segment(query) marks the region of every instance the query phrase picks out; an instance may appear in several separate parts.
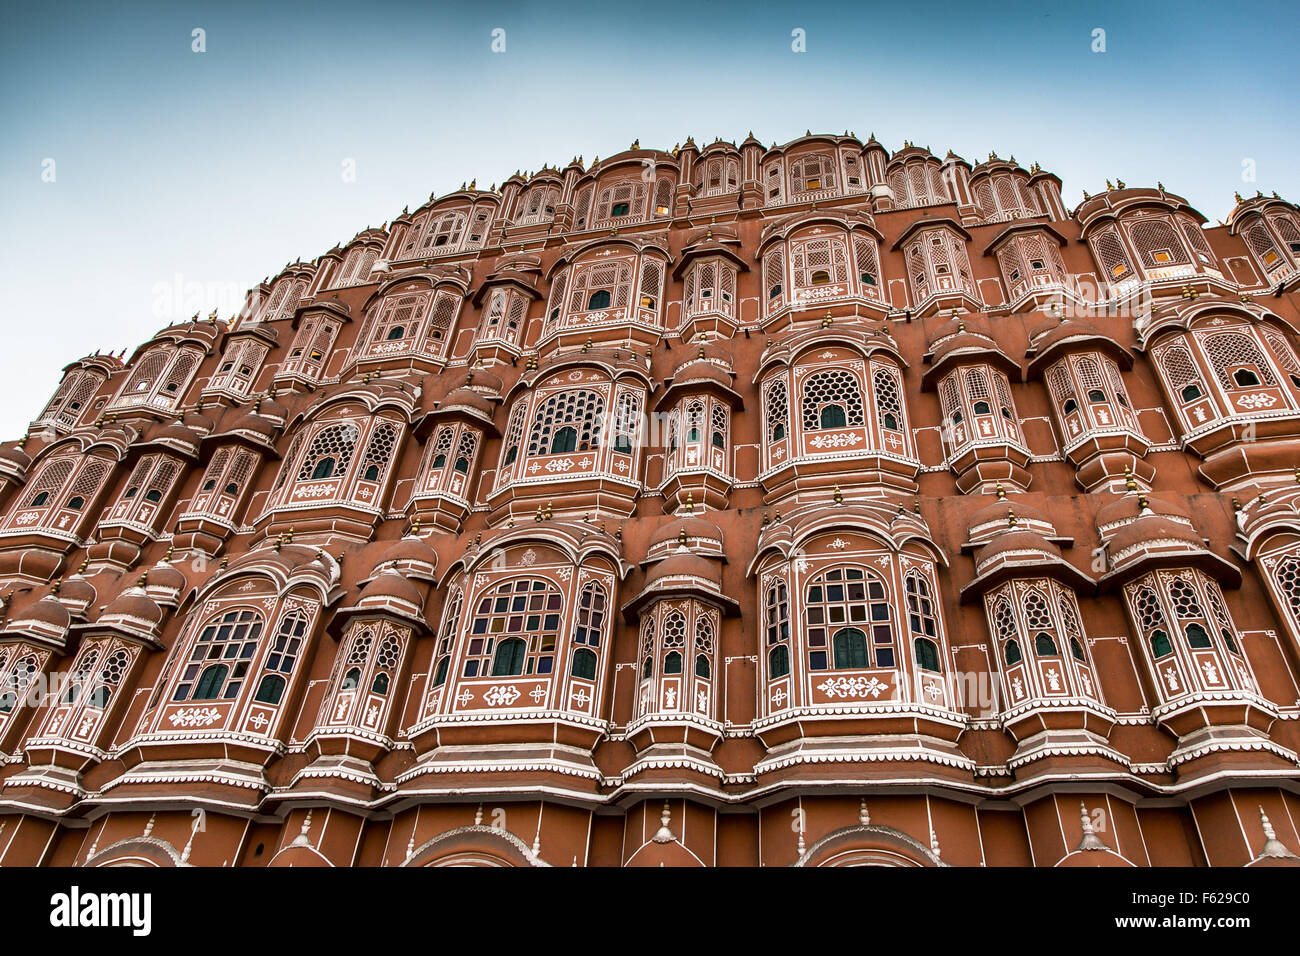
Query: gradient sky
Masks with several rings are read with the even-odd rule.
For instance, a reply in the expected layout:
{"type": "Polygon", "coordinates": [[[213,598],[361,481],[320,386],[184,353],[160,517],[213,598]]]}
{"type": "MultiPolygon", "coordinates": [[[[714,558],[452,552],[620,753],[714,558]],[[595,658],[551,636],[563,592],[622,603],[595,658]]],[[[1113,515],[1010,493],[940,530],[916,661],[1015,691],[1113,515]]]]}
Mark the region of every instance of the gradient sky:
{"type": "Polygon", "coordinates": [[[90,351],[133,349],[166,323],[217,307],[227,316],[246,288],[295,259],[310,257],[474,177],[484,188],[516,171],[621,151],[634,139],[666,149],[686,138],[786,142],[806,130],[872,133],[893,150],[906,139],[977,162],[994,149],[1061,175],[1068,207],[1117,176],[1136,186],[1162,181],[1214,221],[1228,215],[1234,191],[1272,190],[1300,200],[1297,31],[1300,5],[985,3],[808,3],[793,13],[757,3],[434,3],[321,0],[271,5],[226,1],[218,3],[5,3],[0,22],[0,280],[8,313],[0,361],[0,437],[18,437],[53,392],[64,364],[90,351]],[[490,51],[492,29],[506,30],[506,53],[490,51]],[[193,28],[206,30],[206,53],[191,51],[193,28]],[[791,52],[793,29],[806,30],[806,53],[791,52]],[[1092,53],[1093,29],[1106,30],[1106,53],[1092,53]],[[1254,160],[1257,182],[1242,182],[1245,159],[1254,160]],[[55,182],[41,180],[46,159],[54,159],[55,182]],[[344,182],[343,163],[355,161],[356,182],[344,182]]]}

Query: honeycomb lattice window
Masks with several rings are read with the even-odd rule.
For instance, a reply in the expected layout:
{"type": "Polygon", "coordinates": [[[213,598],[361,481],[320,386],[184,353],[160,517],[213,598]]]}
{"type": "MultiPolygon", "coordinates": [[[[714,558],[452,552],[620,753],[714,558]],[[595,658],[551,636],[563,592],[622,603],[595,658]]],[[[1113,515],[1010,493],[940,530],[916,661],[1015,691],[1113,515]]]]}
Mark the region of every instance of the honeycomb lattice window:
{"type": "Polygon", "coordinates": [[[884,368],[878,368],[873,373],[872,379],[874,404],[880,428],[891,431],[906,431],[907,427],[903,406],[899,380],[896,374],[884,368]]]}
{"type": "Polygon", "coordinates": [[[368,481],[381,481],[391,461],[397,442],[398,428],[395,424],[388,422],[381,422],[373,432],[361,462],[361,478],[368,481]]]}
{"type": "Polygon", "coordinates": [[[587,451],[599,446],[604,410],[604,399],[599,393],[588,390],[572,390],[552,394],[541,402],[536,412],[528,447],[528,457],[556,453],[560,451],[587,451]],[[571,448],[567,437],[556,434],[567,427],[573,431],[571,448]]]}
{"type": "Polygon", "coordinates": [[[784,379],[779,378],[770,382],[765,393],[765,406],[767,437],[769,442],[778,441],[787,437],[788,431],[788,408],[787,389],[784,379]]]}
{"type": "Polygon", "coordinates": [[[1100,231],[1089,240],[1090,246],[1104,276],[1111,281],[1122,279],[1132,274],[1132,266],[1125,246],[1117,231],[1112,228],[1100,231]]]}
{"type": "Polygon", "coordinates": [[[803,386],[802,403],[802,422],[804,430],[815,430],[825,427],[861,426],[865,423],[863,399],[858,380],[852,373],[844,369],[828,369],[816,373],[808,378],[803,386]],[[839,414],[828,411],[830,407],[839,408],[839,414]]]}
{"type": "Polygon", "coordinates": [[[1291,554],[1279,561],[1274,572],[1274,579],[1282,596],[1291,610],[1293,630],[1300,635],[1300,554],[1291,554]]]}
{"type": "Polygon", "coordinates": [[[298,470],[298,481],[330,477],[344,474],[351,460],[360,435],[357,427],[348,422],[329,426],[320,431],[312,441],[298,470]]]}

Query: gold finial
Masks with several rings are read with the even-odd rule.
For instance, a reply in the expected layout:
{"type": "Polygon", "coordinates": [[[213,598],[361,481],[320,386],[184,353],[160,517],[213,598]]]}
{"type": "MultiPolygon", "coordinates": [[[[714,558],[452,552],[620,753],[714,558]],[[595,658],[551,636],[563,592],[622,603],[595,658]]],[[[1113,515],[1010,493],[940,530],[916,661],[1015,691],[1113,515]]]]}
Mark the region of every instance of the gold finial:
{"type": "Polygon", "coordinates": [[[1018,523],[1017,517],[1013,509],[1008,509],[1007,516],[1008,514],[1008,526],[1012,528],[1016,527],[1018,523]]]}
{"type": "Polygon", "coordinates": [[[997,482],[995,485],[995,493],[998,500],[1005,500],[1006,494],[1001,482],[997,482]]]}
{"type": "Polygon", "coordinates": [[[687,544],[687,535],[684,527],[679,530],[678,541],[680,547],[685,548],[687,544]]]}
{"type": "Polygon", "coordinates": [[[1126,466],[1124,475],[1125,477],[1125,486],[1127,491],[1132,492],[1138,490],[1138,485],[1134,477],[1132,470],[1130,466],[1126,466]]]}
{"type": "Polygon", "coordinates": [[[538,505],[536,513],[534,518],[535,522],[539,523],[543,521],[543,509],[541,505],[538,505]]]}
{"type": "Polygon", "coordinates": [[[694,507],[693,492],[688,492],[687,499],[685,505],[685,511],[689,514],[693,513],[694,507]]]}
{"type": "Polygon", "coordinates": [[[551,520],[552,516],[552,502],[548,501],[545,509],[544,516],[546,520],[551,520]]]}
{"type": "Polygon", "coordinates": [[[821,324],[823,328],[827,328],[831,325],[833,321],[832,316],[830,311],[828,310],[822,320],[821,324]]]}
{"type": "Polygon", "coordinates": [[[843,503],[843,497],[840,487],[837,483],[834,487],[833,501],[838,505],[843,503]]]}

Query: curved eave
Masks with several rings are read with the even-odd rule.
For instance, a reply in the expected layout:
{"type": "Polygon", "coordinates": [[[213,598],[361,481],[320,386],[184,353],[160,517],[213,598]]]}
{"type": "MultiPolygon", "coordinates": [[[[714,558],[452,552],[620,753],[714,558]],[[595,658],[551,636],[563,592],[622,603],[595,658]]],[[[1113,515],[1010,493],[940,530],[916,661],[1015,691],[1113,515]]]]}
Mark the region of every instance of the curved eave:
{"type": "Polygon", "coordinates": [[[1045,367],[1060,357],[1080,350],[1079,346],[1087,346],[1092,350],[1100,351],[1114,359],[1123,372],[1132,369],[1134,359],[1132,353],[1117,341],[1099,332],[1080,332],[1079,334],[1066,337],[1053,342],[1042,351],[1027,353],[1026,357],[1030,359],[1025,370],[1025,379],[1031,379],[1040,374],[1045,367]]]}
{"type": "Polygon", "coordinates": [[[1121,567],[1105,574],[1097,580],[1098,593],[1106,593],[1149,571],[1190,567],[1197,568],[1232,588],[1240,587],[1242,580],[1241,571],[1235,564],[1207,550],[1158,553],[1128,561],[1121,567]]]}
{"type": "Polygon", "coordinates": [[[1044,220],[1040,222],[1032,220],[1019,222],[1008,226],[1002,230],[988,243],[982,254],[990,257],[1008,239],[1021,233],[1046,232],[1052,236],[1057,242],[1059,247],[1065,247],[1068,242],[1067,238],[1050,224],[1045,214],[1037,218],[1044,220]]]}
{"type": "Polygon", "coordinates": [[[674,281],[681,281],[685,271],[690,263],[699,259],[717,257],[724,258],[737,266],[739,272],[749,272],[749,266],[740,255],[728,246],[715,240],[690,246],[681,251],[678,263],[672,271],[672,277],[674,281]]]}
{"type": "Polygon", "coordinates": [[[995,346],[983,348],[958,349],[943,355],[940,359],[925,370],[922,376],[922,391],[933,389],[937,383],[951,368],[974,364],[992,365],[999,368],[1007,374],[1014,384],[1023,380],[1023,369],[1018,363],[995,346]]]}
{"type": "Polygon", "coordinates": [[[891,247],[891,251],[898,251],[903,245],[915,232],[926,229],[938,227],[944,227],[952,230],[969,242],[973,241],[971,234],[956,220],[949,217],[921,218],[908,226],[891,247]]]}
{"type": "Polygon", "coordinates": [[[628,623],[635,622],[641,609],[657,600],[679,598],[693,598],[717,605],[726,616],[738,616],[740,612],[740,603],[715,587],[711,587],[701,579],[684,576],[677,578],[661,579],[646,587],[620,609],[628,623]]]}
{"type": "Polygon", "coordinates": [[[960,600],[962,604],[970,604],[988,591],[1009,580],[1038,576],[1046,576],[1066,585],[1081,595],[1093,595],[1097,589],[1097,581],[1065,560],[1044,554],[1037,560],[1008,558],[999,560],[991,567],[982,572],[960,590],[960,600]]]}
{"type": "Polygon", "coordinates": [[[472,425],[480,429],[485,437],[500,438],[500,431],[496,426],[493,418],[486,415],[481,411],[468,405],[456,404],[452,405],[441,405],[426,412],[415,420],[413,431],[418,437],[425,437],[437,422],[457,421],[472,425]]]}
{"type": "Polygon", "coordinates": [[[715,379],[707,378],[679,379],[670,379],[663,393],[654,404],[655,411],[662,411],[676,396],[703,393],[709,393],[729,404],[733,411],[743,411],[744,407],[742,395],[715,379]]]}

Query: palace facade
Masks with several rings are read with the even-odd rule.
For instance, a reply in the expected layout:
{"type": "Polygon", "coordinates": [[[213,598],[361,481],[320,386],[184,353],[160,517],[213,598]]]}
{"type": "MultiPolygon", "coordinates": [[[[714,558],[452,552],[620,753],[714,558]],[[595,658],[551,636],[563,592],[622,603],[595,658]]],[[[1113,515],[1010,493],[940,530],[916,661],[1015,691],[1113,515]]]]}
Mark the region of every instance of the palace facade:
{"type": "Polygon", "coordinates": [[[0,449],[0,864],[13,865],[1201,865],[1300,864],[1300,208],[1274,195],[1243,198],[1217,228],[1166,187],[1113,184],[1067,209],[1056,175],[994,156],[975,164],[908,143],[896,152],[849,134],[629,151],[434,198],[253,288],[238,315],[169,325],[127,357],[95,353],[70,363],[23,440],[0,449]]]}

